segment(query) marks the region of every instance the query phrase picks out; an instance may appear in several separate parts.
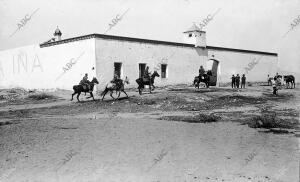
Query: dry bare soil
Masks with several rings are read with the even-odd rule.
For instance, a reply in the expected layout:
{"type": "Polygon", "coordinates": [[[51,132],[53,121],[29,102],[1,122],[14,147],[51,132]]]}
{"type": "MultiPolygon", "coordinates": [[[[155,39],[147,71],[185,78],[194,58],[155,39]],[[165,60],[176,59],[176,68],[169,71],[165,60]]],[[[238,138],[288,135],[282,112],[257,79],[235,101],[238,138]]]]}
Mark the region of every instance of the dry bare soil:
{"type": "Polygon", "coordinates": [[[281,89],[278,96],[272,95],[270,86],[255,86],[238,90],[227,87],[196,90],[185,85],[180,85],[155,89],[153,94],[145,93],[141,96],[134,90],[128,90],[129,98],[125,98],[115,101],[107,96],[104,101],[100,100],[100,96],[96,94],[96,101],[87,100],[84,95],[81,96],[82,102],[70,101],[70,91],[57,90],[53,92],[28,92],[22,89],[0,90],[0,182],[82,182],[185,182],[195,181],[212,182],[220,181],[225,182],[237,181],[254,182],[299,182],[299,116],[300,90],[298,84],[296,89],[281,89]]]}

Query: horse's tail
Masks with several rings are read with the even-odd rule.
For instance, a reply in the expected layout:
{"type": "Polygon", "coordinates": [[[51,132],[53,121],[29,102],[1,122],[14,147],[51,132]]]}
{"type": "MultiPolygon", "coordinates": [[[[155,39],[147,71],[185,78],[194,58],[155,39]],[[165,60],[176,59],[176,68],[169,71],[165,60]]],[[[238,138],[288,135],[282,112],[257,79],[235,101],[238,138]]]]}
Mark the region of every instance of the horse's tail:
{"type": "Polygon", "coordinates": [[[78,90],[78,85],[74,85],[73,88],[74,92],[77,92],[78,90]]]}

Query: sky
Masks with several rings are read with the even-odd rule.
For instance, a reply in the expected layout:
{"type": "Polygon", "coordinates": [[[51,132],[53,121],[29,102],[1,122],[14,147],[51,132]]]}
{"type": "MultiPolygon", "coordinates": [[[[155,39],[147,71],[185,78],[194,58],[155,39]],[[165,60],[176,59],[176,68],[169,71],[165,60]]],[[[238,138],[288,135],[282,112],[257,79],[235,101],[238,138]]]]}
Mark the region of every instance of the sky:
{"type": "Polygon", "coordinates": [[[194,22],[199,23],[214,13],[219,10],[217,14],[211,19],[203,29],[206,33],[207,39],[207,45],[213,46],[262,51],[279,53],[279,66],[281,70],[291,72],[300,73],[300,4],[300,0],[180,0],[0,0],[0,50],[42,43],[53,37],[53,34],[57,26],[61,29],[63,39],[68,38],[95,33],[158,40],[177,42],[183,42],[183,32],[189,28],[194,22]],[[109,29],[110,25],[115,18],[119,19],[117,23],[109,29]],[[299,23],[293,23],[298,18],[299,23]],[[22,24],[22,19],[28,20],[22,24]]]}

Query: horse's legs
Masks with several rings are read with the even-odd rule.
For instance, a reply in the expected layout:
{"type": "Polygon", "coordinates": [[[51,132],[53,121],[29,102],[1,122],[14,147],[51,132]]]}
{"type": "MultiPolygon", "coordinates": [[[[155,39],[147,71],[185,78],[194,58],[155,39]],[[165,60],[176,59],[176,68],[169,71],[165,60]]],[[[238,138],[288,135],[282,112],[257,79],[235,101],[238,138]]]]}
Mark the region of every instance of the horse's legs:
{"type": "Polygon", "coordinates": [[[88,98],[92,97],[95,102],[95,100],[92,92],[90,92],[90,97],[88,98]]]}
{"type": "Polygon", "coordinates": [[[120,97],[121,91],[119,91],[117,99],[120,97]]]}
{"type": "Polygon", "coordinates": [[[153,83],[152,86],[153,87],[152,90],[153,92],[155,89],[155,87],[153,83]]]}
{"type": "Polygon", "coordinates": [[[142,86],[140,84],[138,87],[139,94],[141,95],[142,93],[142,86]]]}
{"type": "Polygon", "coordinates": [[[129,97],[125,91],[126,90],[122,90],[122,92],[126,95],[127,99],[129,97]]]}
{"type": "Polygon", "coordinates": [[[293,81],[294,87],[295,89],[295,81],[293,81]]]}
{"type": "Polygon", "coordinates": [[[108,91],[106,89],[103,94],[102,100],[103,100],[108,91]]]}
{"type": "Polygon", "coordinates": [[[80,102],[79,97],[81,93],[82,92],[78,92],[77,97],[78,102],[80,102]]]}
{"type": "Polygon", "coordinates": [[[110,95],[113,99],[114,101],[115,99],[112,94],[113,94],[113,91],[110,91],[110,95]]]}
{"type": "Polygon", "coordinates": [[[73,100],[73,96],[77,93],[74,91],[74,93],[72,95],[71,102],[73,100]]]}

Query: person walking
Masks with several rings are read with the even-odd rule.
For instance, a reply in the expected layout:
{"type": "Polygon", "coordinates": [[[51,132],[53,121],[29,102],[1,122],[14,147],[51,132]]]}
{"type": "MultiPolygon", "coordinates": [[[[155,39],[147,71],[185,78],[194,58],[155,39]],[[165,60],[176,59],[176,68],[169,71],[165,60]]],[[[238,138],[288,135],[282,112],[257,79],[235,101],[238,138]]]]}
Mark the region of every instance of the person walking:
{"type": "Polygon", "coordinates": [[[245,88],[246,80],[245,74],[243,74],[241,80],[242,81],[241,84],[241,88],[245,88]]]}
{"type": "Polygon", "coordinates": [[[240,82],[240,77],[238,73],[235,79],[236,83],[236,88],[239,88],[240,82]]]}
{"type": "Polygon", "coordinates": [[[235,88],[235,76],[233,74],[231,78],[232,82],[231,81],[232,88],[235,88]]]}
{"type": "Polygon", "coordinates": [[[274,79],[271,80],[272,85],[273,89],[273,94],[276,95],[277,95],[278,87],[278,80],[276,76],[275,75],[274,79]]]}

